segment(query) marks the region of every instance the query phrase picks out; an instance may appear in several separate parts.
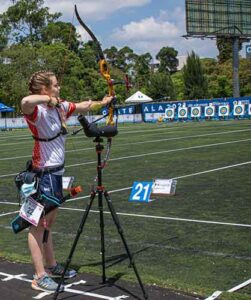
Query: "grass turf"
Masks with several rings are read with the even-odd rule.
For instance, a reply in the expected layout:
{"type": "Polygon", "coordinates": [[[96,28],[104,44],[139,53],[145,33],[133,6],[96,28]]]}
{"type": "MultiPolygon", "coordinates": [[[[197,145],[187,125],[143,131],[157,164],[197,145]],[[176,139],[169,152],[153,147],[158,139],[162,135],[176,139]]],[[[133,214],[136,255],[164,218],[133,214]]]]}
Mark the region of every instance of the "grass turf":
{"type": "MultiPolygon", "coordinates": [[[[134,256],[137,267],[144,282],[204,295],[209,295],[216,290],[227,290],[250,278],[251,263],[250,250],[250,227],[208,223],[198,223],[190,220],[213,221],[223,223],[250,224],[250,185],[251,157],[250,120],[243,121],[205,122],[163,124],[128,124],[119,126],[119,135],[114,138],[110,161],[103,174],[103,183],[108,190],[126,189],[118,192],[111,193],[113,204],[117,212],[130,249],[134,256]],[[128,202],[131,187],[134,181],[150,181],[154,178],[178,178],[177,193],[174,197],[155,197],[156,200],[148,204],[128,202]],[[250,162],[244,165],[229,167],[243,162],[250,162]],[[183,220],[169,218],[179,218],[183,220]]],[[[25,162],[30,156],[33,142],[27,130],[17,130],[10,132],[2,132],[0,136],[0,177],[1,201],[17,202],[13,176],[24,168],[25,162]]],[[[75,182],[82,185],[84,189],[83,196],[87,196],[96,173],[96,161],[95,144],[81,133],[76,137],[69,137],[66,146],[66,175],[75,175],[75,182]]],[[[98,204],[95,200],[71,263],[80,270],[97,273],[101,272],[100,242],[98,204]]],[[[58,260],[64,262],[68,255],[82,217],[87,203],[87,197],[66,203],[60,212],[53,230],[56,250],[58,260]]],[[[107,270],[108,277],[121,272],[124,279],[136,281],[133,270],[127,268],[129,262],[119,235],[104,202],[105,214],[105,231],[107,270]]],[[[1,232],[0,247],[1,256],[24,261],[30,261],[25,232],[15,236],[9,227],[14,214],[0,217],[1,232]]],[[[233,294],[223,294],[222,299],[250,299],[251,288],[247,287],[233,294]]],[[[0,204],[0,215],[18,209],[16,205],[0,204]]]]}

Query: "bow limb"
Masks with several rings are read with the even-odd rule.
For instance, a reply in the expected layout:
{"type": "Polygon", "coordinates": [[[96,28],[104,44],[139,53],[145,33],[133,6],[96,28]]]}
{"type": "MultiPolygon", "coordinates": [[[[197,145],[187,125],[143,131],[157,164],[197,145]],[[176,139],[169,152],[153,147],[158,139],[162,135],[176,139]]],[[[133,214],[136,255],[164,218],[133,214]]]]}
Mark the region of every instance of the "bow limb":
{"type": "Polygon", "coordinates": [[[104,54],[99,42],[96,37],[90,29],[82,20],[78,12],[77,7],[75,4],[75,13],[78,20],[80,24],[88,33],[91,37],[97,48],[98,53],[100,61],[101,60],[105,59],[104,54]]]}
{"type": "MultiPolygon", "coordinates": [[[[96,47],[98,53],[99,59],[99,64],[100,72],[103,78],[107,81],[108,87],[108,94],[109,96],[113,96],[115,100],[115,93],[113,85],[113,81],[111,80],[110,71],[102,49],[99,42],[94,34],[90,29],[83,21],[80,16],[77,9],[77,7],[75,4],[75,13],[78,20],[80,24],[88,33],[91,37],[96,47]]],[[[107,125],[114,125],[113,117],[114,113],[113,103],[109,107],[108,112],[107,125]]]]}

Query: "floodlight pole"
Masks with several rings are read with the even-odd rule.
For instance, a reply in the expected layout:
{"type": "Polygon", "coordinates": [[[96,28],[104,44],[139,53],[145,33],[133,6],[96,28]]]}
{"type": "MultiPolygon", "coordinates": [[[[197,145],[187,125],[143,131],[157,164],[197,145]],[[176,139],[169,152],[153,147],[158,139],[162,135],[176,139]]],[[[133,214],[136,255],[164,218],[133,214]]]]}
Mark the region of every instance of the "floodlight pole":
{"type": "Polygon", "coordinates": [[[233,45],[232,43],[233,51],[233,97],[240,97],[240,93],[239,76],[239,38],[240,37],[236,36],[234,37],[233,38],[233,45]]]}

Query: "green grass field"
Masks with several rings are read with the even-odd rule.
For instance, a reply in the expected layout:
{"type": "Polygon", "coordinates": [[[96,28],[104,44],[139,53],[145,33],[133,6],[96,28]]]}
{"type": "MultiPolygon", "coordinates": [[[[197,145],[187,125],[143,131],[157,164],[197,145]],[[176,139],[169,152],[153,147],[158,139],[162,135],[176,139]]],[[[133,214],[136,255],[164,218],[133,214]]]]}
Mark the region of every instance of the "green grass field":
{"type": "MultiPolygon", "coordinates": [[[[103,173],[103,183],[110,194],[121,223],[130,249],[134,256],[137,267],[144,283],[152,284],[209,297],[216,290],[225,291],[251,278],[251,220],[250,216],[251,208],[250,202],[251,188],[250,180],[251,170],[251,120],[243,121],[221,121],[162,124],[128,124],[119,126],[119,135],[114,138],[109,162],[103,173]],[[167,197],[154,197],[155,201],[148,203],[134,203],[128,202],[133,181],[151,181],[155,178],[177,178],[176,196],[167,197]]],[[[16,192],[13,179],[14,175],[24,169],[26,160],[30,159],[33,142],[27,129],[0,133],[0,222],[1,228],[0,255],[9,259],[31,262],[27,245],[27,231],[14,235],[9,224],[16,214],[4,215],[18,210],[16,192]]],[[[54,229],[55,246],[58,260],[63,263],[67,258],[88,201],[89,190],[96,173],[96,160],[95,143],[81,132],[75,137],[69,136],[66,147],[66,175],[75,177],[75,185],[80,184],[85,191],[76,200],[67,202],[59,212],[54,229]]],[[[101,274],[100,238],[98,204],[96,198],[73,257],[72,264],[80,271],[101,274]]],[[[122,279],[137,281],[132,268],[128,268],[128,261],[125,250],[105,203],[105,233],[107,268],[107,276],[122,275],[122,279]]],[[[219,299],[232,299],[245,300],[251,298],[251,285],[232,294],[226,293],[219,299]]]]}

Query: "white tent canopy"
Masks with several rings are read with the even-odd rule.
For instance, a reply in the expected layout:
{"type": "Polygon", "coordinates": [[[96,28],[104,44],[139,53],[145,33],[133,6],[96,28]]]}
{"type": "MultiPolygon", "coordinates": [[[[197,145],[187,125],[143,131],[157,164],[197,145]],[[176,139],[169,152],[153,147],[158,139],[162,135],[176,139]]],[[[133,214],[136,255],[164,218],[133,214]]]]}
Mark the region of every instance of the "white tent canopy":
{"type": "Polygon", "coordinates": [[[137,92],[125,100],[125,103],[135,103],[150,102],[154,100],[151,98],[139,91],[137,91],[137,92]]]}

